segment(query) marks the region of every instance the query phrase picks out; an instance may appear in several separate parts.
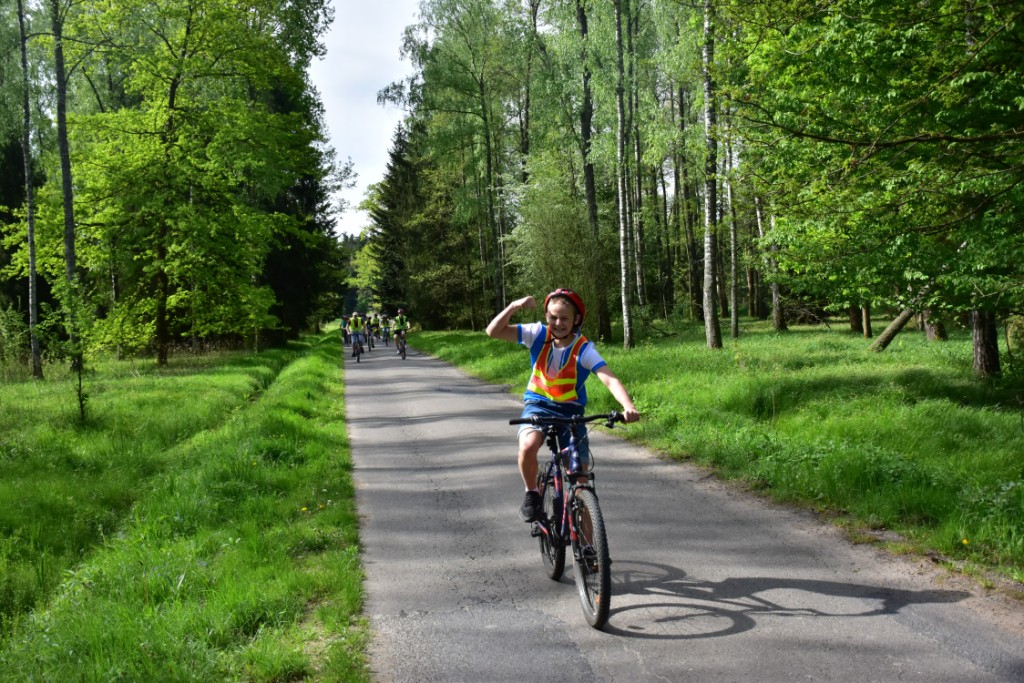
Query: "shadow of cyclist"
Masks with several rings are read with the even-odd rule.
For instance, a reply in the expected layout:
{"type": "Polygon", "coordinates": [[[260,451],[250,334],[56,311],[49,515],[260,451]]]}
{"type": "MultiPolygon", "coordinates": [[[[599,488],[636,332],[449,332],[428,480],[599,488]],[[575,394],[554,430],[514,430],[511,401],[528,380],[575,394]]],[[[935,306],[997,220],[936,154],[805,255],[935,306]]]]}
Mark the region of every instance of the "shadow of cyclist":
{"type": "Polygon", "coordinates": [[[757,616],[857,618],[896,614],[908,605],[928,603],[956,603],[970,596],[966,591],[940,590],[913,591],[839,581],[769,577],[728,578],[717,582],[692,578],[682,569],[662,564],[617,560],[614,566],[613,595],[620,598],[629,595],[655,598],[656,600],[616,607],[613,600],[612,619],[604,632],[634,638],[657,639],[689,639],[719,637],[755,629],[757,616]],[[828,603],[828,609],[817,606],[828,603]],[[631,612],[629,620],[622,618],[631,612]]]}

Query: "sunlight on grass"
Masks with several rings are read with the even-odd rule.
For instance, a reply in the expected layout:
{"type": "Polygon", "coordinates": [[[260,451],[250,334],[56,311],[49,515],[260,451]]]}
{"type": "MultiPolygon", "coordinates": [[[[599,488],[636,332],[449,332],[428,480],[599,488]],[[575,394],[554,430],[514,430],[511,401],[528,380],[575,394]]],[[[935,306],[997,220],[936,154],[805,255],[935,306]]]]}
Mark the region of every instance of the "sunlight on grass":
{"type": "MultiPolygon", "coordinates": [[[[630,390],[644,418],[628,435],[672,458],[690,459],[715,468],[722,476],[742,479],[780,499],[839,513],[868,528],[889,528],[906,535],[919,550],[934,549],[950,557],[983,563],[1009,576],[1019,575],[1024,564],[1024,477],[1019,454],[1024,452],[1024,387],[1012,378],[996,384],[973,379],[969,333],[954,333],[949,343],[927,343],[920,334],[907,331],[884,353],[869,352],[866,340],[834,328],[795,326],[787,335],[774,334],[767,323],[746,320],[740,340],[726,340],[724,350],[707,350],[701,328],[681,325],[671,337],[645,341],[632,351],[605,344],[599,350],[630,390]]],[[[417,347],[461,365],[481,379],[511,385],[513,394],[520,395],[529,375],[526,349],[488,339],[483,333],[424,333],[417,336],[417,347]]],[[[618,407],[596,382],[589,395],[594,413],[618,407]]]]}

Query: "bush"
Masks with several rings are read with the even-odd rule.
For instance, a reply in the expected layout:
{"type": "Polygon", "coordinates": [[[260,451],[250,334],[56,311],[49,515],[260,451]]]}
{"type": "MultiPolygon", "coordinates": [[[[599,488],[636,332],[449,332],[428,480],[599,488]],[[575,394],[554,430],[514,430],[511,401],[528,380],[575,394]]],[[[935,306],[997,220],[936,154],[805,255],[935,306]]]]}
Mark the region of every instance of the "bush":
{"type": "Polygon", "coordinates": [[[1011,316],[1006,323],[1006,333],[1008,346],[1011,352],[1017,352],[1024,351],[1024,316],[1011,316]]]}
{"type": "Polygon", "coordinates": [[[0,376],[9,379],[26,370],[29,353],[29,331],[28,326],[21,313],[9,305],[7,309],[0,309],[0,376]]]}

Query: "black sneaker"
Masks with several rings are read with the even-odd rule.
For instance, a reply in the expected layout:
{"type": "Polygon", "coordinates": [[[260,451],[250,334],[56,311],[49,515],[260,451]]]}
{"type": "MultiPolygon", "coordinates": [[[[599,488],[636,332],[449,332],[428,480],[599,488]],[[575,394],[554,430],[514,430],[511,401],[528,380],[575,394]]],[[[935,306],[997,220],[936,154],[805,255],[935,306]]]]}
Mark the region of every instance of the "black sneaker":
{"type": "Polygon", "coordinates": [[[543,518],[543,510],[541,497],[539,493],[535,491],[527,491],[525,495],[525,500],[519,512],[520,519],[524,522],[533,522],[538,521],[543,518]]]}

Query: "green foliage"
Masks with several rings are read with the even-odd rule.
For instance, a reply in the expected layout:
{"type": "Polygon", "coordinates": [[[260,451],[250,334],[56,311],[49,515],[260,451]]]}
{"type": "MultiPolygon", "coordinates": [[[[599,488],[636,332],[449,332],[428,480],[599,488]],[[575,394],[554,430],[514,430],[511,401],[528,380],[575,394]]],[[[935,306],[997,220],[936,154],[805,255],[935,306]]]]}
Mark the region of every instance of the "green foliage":
{"type": "Polygon", "coordinates": [[[1020,224],[1021,154],[1014,121],[1024,70],[1009,56],[1019,45],[1022,27],[1015,9],[1005,5],[949,3],[928,4],[853,0],[820,7],[783,2],[731,7],[729,16],[750,29],[728,46],[744,56],[747,69],[728,88],[739,109],[742,133],[761,167],[759,182],[781,217],[772,243],[783,248],[779,256],[792,284],[841,302],[877,301],[906,305],[929,283],[932,293],[924,305],[955,310],[1017,308],[1022,303],[1015,260],[1024,245],[1020,224]]]}
{"type": "Polygon", "coordinates": [[[579,292],[585,301],[596,302],[598,289],[589,264],[600,263],[599,272],[614,272],[614,261],[611,257],[610,245],[595,244],[590,234],[581,197],[573,193],[570,179],[563,170],[569,161],[565,153],[553,153],[549,155],[541,153],[533,155],[529,168],[532,178],[530,191],[525,194],[520,205],[521,221],[508,239],[508,256],[516,268],[516,295],[529,294],[540,296],[559,287],[569,287],[579,292]]]}
{"type": "MultiPolygon", "coordinates": [[[[64,47],[71,70],[68,105],[75,197],[81,338],[91,353],[113,348],[124,354],[156,349],[163,360],[171,344],[183,341],[263,339],[280,329],[276,342],[315,324],[338,297],[339,257],[328,194],[351,179],[351,165],[336,166],[332,152],[323,148],[322,111],[305,73],[311,57],[323,51],[320,41],[333,12],[322,0],[305,0],[285,6],[256,0],[241,6],[228,3],[128,2],[71,8],[63,15],[64,47]]],[[[53,105],[34,106],[34,138],[40,145],[39,178],[49,178],[38,194],[37,241],[44,293],[64,280],[63,217],[48,123],[40,113],[53,105]]],[[[39,31],[29,47],[33,96],[44,96],[51,52],[39,31]]],[[[11,227],[12,239],[0,252],[0,268],[11,258],[21,276],[26,270],[24,227],[11,227]]],[[[19,184],[3,175],[1,197],[12,197],[19,184]]]]}
{"type": "MultiPolygon", "coordinates": [[[[744,336],[720,353],[707,353],[701,328],[675,327],[676,338],[644,342],[633,352],[601,345],[601,353],[628,388],[643,417],[627,436],[675,458],[695,460],[730,478],[739,478],[781,500],[798,502],[845,518],[850,525],[899,531],[919,552],[934,551],[1019,577],[1024,566],[1024,519],[1018,514],[1021,497],[1021,403],[1024,387],[1012,381],[996,384],[974,380],[967,357],[971,339],[955,333],[948,345],[929,344],[921,336],[905,333],[884,357],[868,352],[864,341],[841,332],[794,326],[787,335],[773,335],[765,323],[744,321],[744,336]]],[[[417,345],[491,382],[509,385],[512,393],[521,394],[529,374],[523,348],[495,342],[478,333],[418,334],[417,345]]],[[[615,400],[598,386],[589,392],[594,412],[616,408],[615,400]]]]}
{"type": "Polygon", "coordinates": [[[20,311],[15,310],[12,305],[5,308],[0,308],[0,371],[6,376],[13,374],[18,375],[17,369],[20,365],[23,369],[27,367],[29,351],[29,329],[20,311]]]}

